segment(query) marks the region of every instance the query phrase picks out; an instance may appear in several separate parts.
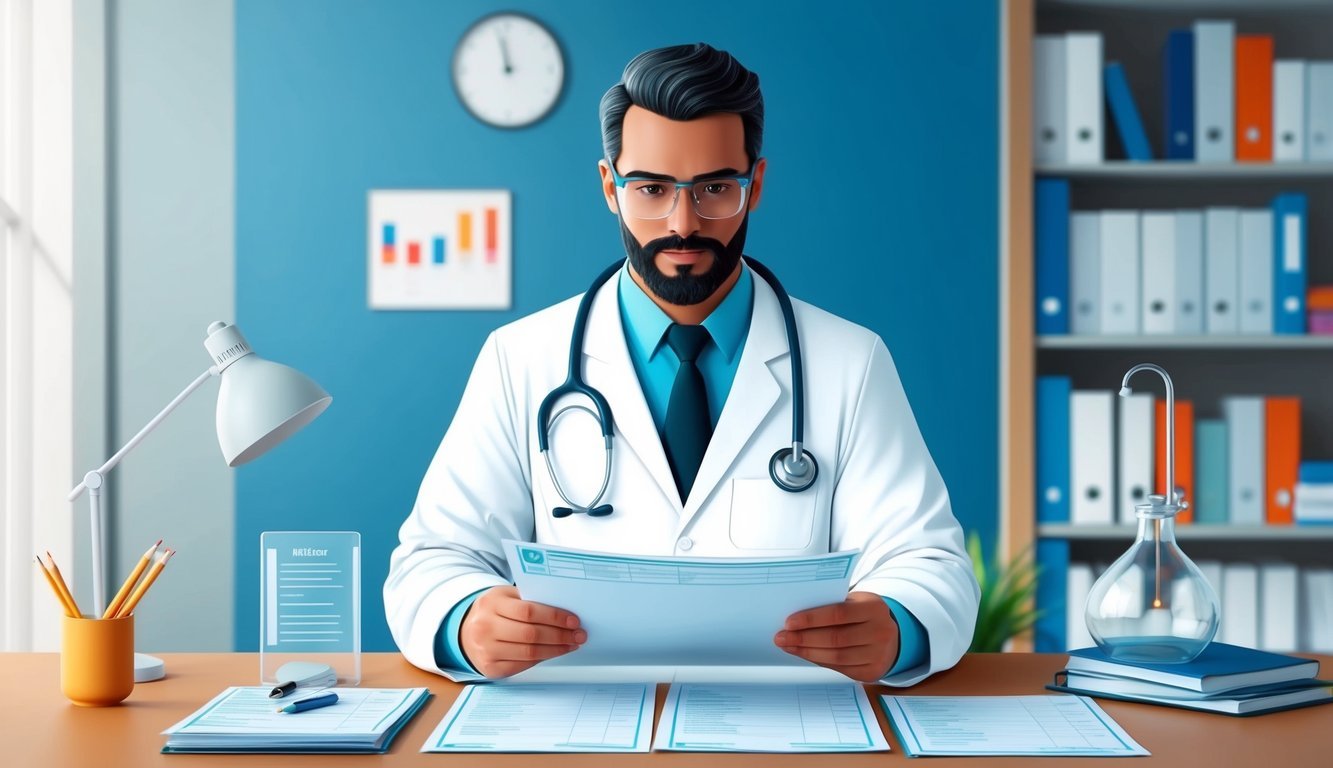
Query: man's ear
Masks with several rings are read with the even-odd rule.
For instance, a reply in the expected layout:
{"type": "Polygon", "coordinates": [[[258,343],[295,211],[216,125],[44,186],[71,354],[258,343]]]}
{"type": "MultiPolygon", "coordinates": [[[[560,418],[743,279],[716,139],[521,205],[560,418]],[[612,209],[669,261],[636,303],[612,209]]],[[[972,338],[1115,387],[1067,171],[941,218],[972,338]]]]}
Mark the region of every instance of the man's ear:
{"type": "Polygon", "coordinates": [[[752,179],[750,192],[747,207],[747,211],[752,211],[756,209],[760,201],[763,185],[763,181],[766,170],[766,158],[760,158],[757,162],[752,179]]]}
{"type": "Polygon", "coordinates": [[[603,193],[608,209],[614,214],[619,214],[616,193],[615,181],[610,168],[606,160],[600,160],[598,163],[598,169],[600,174],[603,193]]]}

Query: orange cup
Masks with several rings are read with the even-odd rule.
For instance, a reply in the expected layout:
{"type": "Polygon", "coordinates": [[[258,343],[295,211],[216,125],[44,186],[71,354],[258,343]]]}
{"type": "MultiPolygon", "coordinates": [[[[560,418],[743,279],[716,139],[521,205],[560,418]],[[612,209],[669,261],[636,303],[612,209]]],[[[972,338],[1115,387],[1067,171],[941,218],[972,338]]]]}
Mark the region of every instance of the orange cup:
{"type": "Polygon", "coordinates": [[[132,692],[134,685],[134,648],[133,615],[122,618],[104,619],[62,617],[61,687],[64,694],[74,705],[91,707],[117,705],[132,692]]]}

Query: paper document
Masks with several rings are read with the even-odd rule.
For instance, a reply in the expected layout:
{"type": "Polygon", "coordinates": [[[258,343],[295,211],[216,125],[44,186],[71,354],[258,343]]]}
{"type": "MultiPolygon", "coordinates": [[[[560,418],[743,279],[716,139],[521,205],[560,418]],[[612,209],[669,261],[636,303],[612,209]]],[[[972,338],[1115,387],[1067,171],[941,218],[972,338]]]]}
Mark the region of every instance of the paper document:
{"type": "Polygon", "coordinates": [[[1086,697],[1061,695],[1001,696],[886,696],[881,698],[892,725],[909,756],[1130,756],[1151,754],[1136,742],[1095,703],[1086,697]]]}
{"type": "Polygon", "coordinates": [[[497,684],[467,686],[422,748],[421,752],[647,752],[651,736],[655,702],[655,684],[567,685],[497,684]]]}
{"type": "Polygon", "coordinates": [[[845,601],[858,552],[773,559],[731,558],[659,558],[608,555],[505,540],[506,554],[521,598],[558,607],[578,615],[588,641],[577,650],[540,665],[745,665],[798,666],[811,664],[778,648],[772,640],[792,612],[845,601]]]}
{"type": "Polygon", "coordinates": [[[833,685],[739,685],[673,684],[667,696],[654,745],[655,750],[761,752],[852,752],[885,751],[890,749],[879,727],[865,691],[860,685],[850,683],[833,685]]]}
{"type": "Polygon", "coordinates": [[[338,701],[331,705],[295,714],[277,713],[284,700],[269,698],[270,686],[257,687],[230,687],[188,717],[163,732],[168,738],[166,751],[379,751],[430,695],[426,688],[392,689],[350,688],[327,689],[337,693],[338,701]]]}

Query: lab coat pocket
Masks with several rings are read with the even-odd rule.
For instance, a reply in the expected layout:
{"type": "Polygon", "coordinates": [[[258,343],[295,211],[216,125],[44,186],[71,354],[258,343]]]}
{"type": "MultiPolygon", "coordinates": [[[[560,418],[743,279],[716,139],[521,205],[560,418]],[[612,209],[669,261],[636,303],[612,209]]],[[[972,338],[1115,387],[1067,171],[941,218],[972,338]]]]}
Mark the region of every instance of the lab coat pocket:
{"type": "Polygon", "coordinates": [[[814,520],[816,495],[812,492],[792,493],[779,489],[770,478],[733,479],[729,533],[732,544],[739,549],[770,550],[805,550],[811,542],[814,520]]]}

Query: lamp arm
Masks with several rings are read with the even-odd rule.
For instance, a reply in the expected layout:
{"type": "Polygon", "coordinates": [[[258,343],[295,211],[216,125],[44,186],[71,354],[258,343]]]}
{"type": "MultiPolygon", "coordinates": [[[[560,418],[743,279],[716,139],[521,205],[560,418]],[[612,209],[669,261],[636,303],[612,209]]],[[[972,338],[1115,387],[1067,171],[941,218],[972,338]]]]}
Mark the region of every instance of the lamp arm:
{"type": "MultiPolygon", "coordinates": [[[[88,474],[104,475],[113,468],[187,398],[211,377],[219,374],[217,366],[211,366],[201,374],[169,403],[118,451],[101,466],[88,474]]],[[[69,501],[74,501],[88,488],[86,476],[85,480],[75,487],[68,496],[69,501]]]]}

